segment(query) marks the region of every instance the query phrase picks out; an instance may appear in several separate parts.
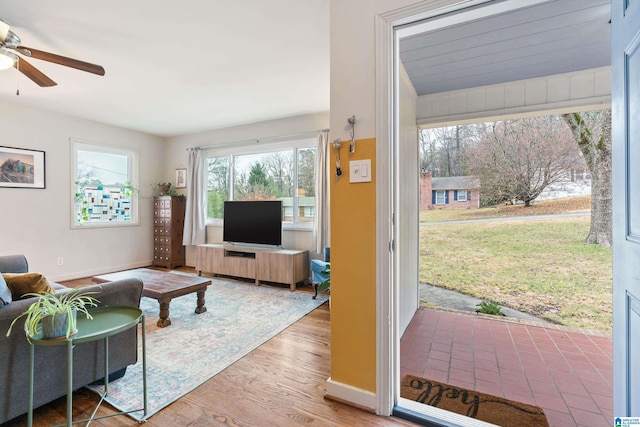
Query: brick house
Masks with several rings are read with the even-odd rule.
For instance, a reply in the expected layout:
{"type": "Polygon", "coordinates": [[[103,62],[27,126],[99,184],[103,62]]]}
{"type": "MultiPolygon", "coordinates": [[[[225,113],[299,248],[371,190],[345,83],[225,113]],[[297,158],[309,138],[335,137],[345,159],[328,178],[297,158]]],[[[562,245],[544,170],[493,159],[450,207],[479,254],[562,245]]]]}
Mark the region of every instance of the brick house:
{"type": "Polygon", "coordinates": [[[480,184],[479,178],[472,176],[440,177],[432,177],[431,173],[427,172],[420,174],[420,210],[437,209],[475,209],[479,208],[480,196],[479,198],[480,184]]]}

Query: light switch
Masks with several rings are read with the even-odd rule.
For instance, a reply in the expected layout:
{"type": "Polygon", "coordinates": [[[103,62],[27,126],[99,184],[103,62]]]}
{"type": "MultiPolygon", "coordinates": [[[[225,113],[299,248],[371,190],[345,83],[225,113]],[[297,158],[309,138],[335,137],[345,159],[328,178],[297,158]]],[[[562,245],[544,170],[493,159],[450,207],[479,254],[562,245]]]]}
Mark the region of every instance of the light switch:
{"type": "Polygon", "coordinates": [[[358,160],[350,161],[349,165],[350,175],[350,183],[367,182],[371,182],[371,159],[367,159],[365,160],[358,160]]]}

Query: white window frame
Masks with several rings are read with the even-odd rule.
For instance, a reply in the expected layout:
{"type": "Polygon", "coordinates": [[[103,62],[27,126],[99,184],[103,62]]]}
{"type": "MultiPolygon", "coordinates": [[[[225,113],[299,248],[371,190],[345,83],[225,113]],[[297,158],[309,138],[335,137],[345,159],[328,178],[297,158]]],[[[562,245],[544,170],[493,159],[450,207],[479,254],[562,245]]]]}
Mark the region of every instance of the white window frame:
{"type": "MultiPolygon", "coordinates": [[[[259,154],[289,150],[295,150],[294,161],[294,180],[297,184],[298,159],[297,151],[301,149],[313,148],[317,149],[317,138],[306,138],[298,140],[270,143],[260,143],[258,148],[254,142],[250,145],[235,145],[231,146],[227,145],[219,147],[214,146],[206,150],[206,158],[229,156],[229,200],[233,200],[234,194],[234,182],[235,156],[259,154]]],[[[315,221],[309,222],[294,222],[282,221],[283,230],[296,230],[309,231],[313,230],[315,221]]],[[[218,218],[207,218],[205,224],[208,226],[223,226],[223,220],[218,218]]],[[[293,197],[293,212],[298,212],[298,197],[293,197]]]]}
{"type": "Polygon", "coordinates": [[[457,194],[458,196],[457,200],[460,201],[464,201],[464,202],[468,201],[468,190],[458,190],[457,194]],[[461,199],[461,194],[464,194],[464,197],[462,198],[461,199]]]}
{"type": "Polygon", "coordinates": [[[435,190],[436,193],[435,198],[435,204],[438,205],[445,205],[446,203],[446,191],[442,190],[435,190]],[[442,195],[442,199],[440,203],[439,200],[438,202],[439,198],[438,196],[441,194],[442,195]]]}
{"type": "Polygon", "coordinates": [[[71,213],[70,217],[72,229],[101,228],[139,226],[139,210],[138,195],[136,190],[138,187],[138,153],[131,149],[112,146],[73,139],[71,139],[71,176],[70,180],[71,186],[71,213]],[[77,191],[76,181],[78,172],[77,162],[78,158],[77,154],[79,150],[84,151],[92,151],[100,153],[114,154],[126,156],[128,160],[127,170],[128,180],[134,189],[131,198],[130,215],[131,221],[110,221],[88,222],[78,223],[76,220],[76,199],[75,195],[77,191]]]}

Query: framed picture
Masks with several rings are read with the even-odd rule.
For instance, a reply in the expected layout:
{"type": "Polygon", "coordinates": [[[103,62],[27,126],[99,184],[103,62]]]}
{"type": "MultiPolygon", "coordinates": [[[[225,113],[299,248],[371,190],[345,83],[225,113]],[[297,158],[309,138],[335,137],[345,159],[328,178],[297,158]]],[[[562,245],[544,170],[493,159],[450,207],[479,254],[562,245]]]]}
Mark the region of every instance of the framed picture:
{"type": "Polygon", "coordinates": [[[175,188],[179,189],[182,188],[186,188],[186,175],[187,169],[182,168],[180,169],[176,169],[176,173],[175,188]]]}
{"type": "Polygon", "coordinates": [[[0,146],[0,188],[4,187],[11,188],[24,188],[45,189],[45,151],[41,151],[0,146]]]}

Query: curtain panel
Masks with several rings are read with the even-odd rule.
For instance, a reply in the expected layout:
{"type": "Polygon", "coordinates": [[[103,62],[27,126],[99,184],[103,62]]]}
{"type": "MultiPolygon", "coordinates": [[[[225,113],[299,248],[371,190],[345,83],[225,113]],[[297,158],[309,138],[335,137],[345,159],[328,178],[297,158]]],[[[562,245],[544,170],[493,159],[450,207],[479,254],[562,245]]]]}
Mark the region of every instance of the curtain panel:
{"type": "Polygon", "coordinates": [[[206,243],[206,228],[205,224],[206,216],[206,194],[207,196],[205,157],[203,151],[198,148],[191,148],[189,151],[189,161],[187,173],[187,196],[183,240],[183,245],[196,245],[206,243]]]}
{"type": "Polygon", "coordinates": [[[329,211],[330,203],[329,180],[330,174],[329,167],[330,169],[329,160],[330,156],[329,131],[322,131],[318,136],[316,155],[316,174],[315,178],[316,192],[316,207],[314,227],[313,244],[312,248],[319,254],[323,254],[324,248],[330,245],[330,215],[329,211]]]}

